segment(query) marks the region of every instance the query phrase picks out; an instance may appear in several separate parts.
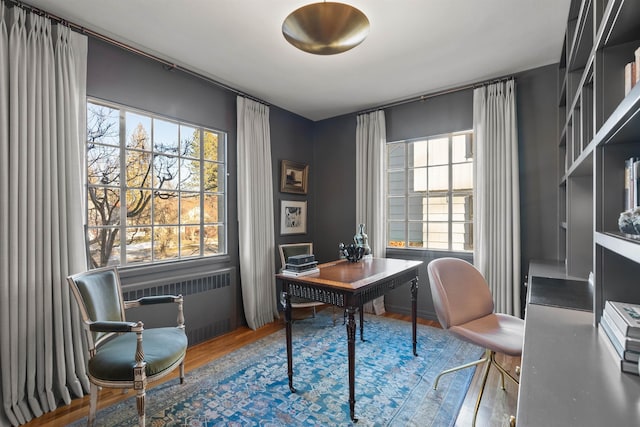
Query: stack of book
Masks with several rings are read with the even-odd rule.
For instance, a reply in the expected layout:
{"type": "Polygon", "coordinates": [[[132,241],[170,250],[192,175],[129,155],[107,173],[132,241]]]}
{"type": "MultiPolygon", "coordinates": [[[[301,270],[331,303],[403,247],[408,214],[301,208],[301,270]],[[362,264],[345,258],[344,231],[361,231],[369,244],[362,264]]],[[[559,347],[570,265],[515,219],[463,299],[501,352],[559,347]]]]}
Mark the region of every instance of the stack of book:
{"type": "Polygon", "coordinates": [[[313,254],[305,254],[301,255],[297,255],[289,257],[282,272],[282,274],[290,276],[300,276],[312,274],[319,272],[317,265],[318,264],[313,254]]]}
{"type": "Polygon", "coordinates": [[[625,210],[631,210],[637,207],[640,207],[640,157],[632,157],[625,160],[625,210]]]}
{"type": "Polygon", "coordinates": [[[615,358],[619,363],[622,371],[638,375],[638,362],[640,358],[640,305],[621,302],[610,301],[606,301],[600,323],[600,330],[611,351],[615,358]]]}

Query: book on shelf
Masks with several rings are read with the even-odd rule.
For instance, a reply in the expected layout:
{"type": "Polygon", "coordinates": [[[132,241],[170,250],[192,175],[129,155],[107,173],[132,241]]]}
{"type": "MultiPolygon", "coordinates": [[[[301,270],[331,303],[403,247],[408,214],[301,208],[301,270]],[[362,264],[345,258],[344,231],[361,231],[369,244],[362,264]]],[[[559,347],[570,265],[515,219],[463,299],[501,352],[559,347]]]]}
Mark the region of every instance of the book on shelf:
{"type": "Polygon", "coordinates": [[[287,276],[296,277],[314,274],[319,273],[320,269],[316,267],[316,268],[309,269],[304,271],[299,271],[299,272],[288,270],[286,269],[282,270],[281,274],[287,276]]]}
{"type": "Polygon", "coordinates": [[[640,305],[630,303],[606,300],[604,309],[609,315],[614,324],[623,335],[631,338],[640,339],[640,305]]]}
{"type": "Polygon", "coordinates": [[[628,95],[631,90],[634,86],[636,82],[636,65],[635,61],[626,64],[624,70],[625,82],[624,80],[625,86],[625,96],[628,95]]]}
{"type": "Polygon", "coordinates": [[[607,348],[612,357],[619,365],[620,370],[623,372],[630,373],[635,375],[639,375],[638,367],[638,363],[633,362],[622,359],[616,350],[614,346],[613,342],[603,328],[599,326],[598,330],[601,340],[600,340],[607,348]]]}
{"type": "Polygon", "coordinates": [[[631,351],[640,353],[640,340],[624,336],[621,331],[616,328],[611,318],[609,313],[607,311],[603,311],[601,318],[600,324],[604,326],[605,331],[610,338],[617,343],[617,347],[624,351],[631,351]]]}
{"type": "Polygon", "coordinates": [[[634,53],[635,58],[636,72],[636,82],[637,84],[640,80],[640,47],[636,49],[634,53]]]}
{"type": "Polygon", "coordinates": [[[600,328],[606,333],[610,340],[616,352],[621,359],[632,362],[637,363],[640,359],[640,352],[625,350],[619,342],[615,337],[615,331],[608,332],[607,329],[614,327],[605,321],[604,324],[602,321],[600,328]]]}
{"type": "Polygon", "coordinates": [[[625,160],[624,179],[624,198],[625,206],[624,204],[625,212],[640,206],[640,157],[631,157],[625,160]]]}

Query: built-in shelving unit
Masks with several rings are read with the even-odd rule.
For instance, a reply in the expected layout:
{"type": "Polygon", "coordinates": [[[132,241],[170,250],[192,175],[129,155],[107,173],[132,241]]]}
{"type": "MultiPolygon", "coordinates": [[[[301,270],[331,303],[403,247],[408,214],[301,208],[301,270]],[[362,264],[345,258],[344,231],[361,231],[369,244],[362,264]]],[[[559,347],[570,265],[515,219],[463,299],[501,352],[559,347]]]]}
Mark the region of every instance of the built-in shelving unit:
{"type": "Polygon", "coordinates": [[[624,160],[632,156],[640,156],[640,85],[636,85],[625,97],[624,82],[624,69],[626,64],[634,60],[634,51],[640,47],[640,0],[572,0],[569,12],[562,56],[559,63],[559,165],[561,178],[559,184],[559,249],[564,255],[567,275],[586,279],[590,272],[594,272],[594,324],[599,321],[605,301],[611,299],[640,303],[640,241],[629,239],[617,231],[618,216],[624,209],[624,160]]]}

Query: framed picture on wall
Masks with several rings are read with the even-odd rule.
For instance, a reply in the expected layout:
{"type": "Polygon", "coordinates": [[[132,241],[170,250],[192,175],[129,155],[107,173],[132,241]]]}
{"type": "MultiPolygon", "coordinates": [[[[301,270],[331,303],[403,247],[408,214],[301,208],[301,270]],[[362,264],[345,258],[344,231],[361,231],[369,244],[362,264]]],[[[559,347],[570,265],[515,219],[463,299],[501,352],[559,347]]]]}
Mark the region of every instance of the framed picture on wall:
{"type": "Polygon", "coordinates": [[[307,230],[307,201],[299,201],[281,200],[281,216],[280,235],[298,234],[305,234],[307,230]]]}
{"type": "Polygon", "coordinates": [[[281,180],[280,191],[286,193],[307,194],[307,187],[309,166],[304,164],[282,159],[281,166],[281,180]]]}

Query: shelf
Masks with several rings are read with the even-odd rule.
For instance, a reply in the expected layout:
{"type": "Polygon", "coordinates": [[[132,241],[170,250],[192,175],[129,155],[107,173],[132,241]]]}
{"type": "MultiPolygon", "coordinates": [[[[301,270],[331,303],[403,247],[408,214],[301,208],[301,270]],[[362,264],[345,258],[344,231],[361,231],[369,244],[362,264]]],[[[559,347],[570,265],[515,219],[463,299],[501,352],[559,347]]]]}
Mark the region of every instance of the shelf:
{"type": "Polygon", "coordinates": [[[595,235],[596,239],[595,240],[597,244],[632,261],[636,263],[640,263],[640,241],[625,237],[625,235],[619,232],[596,232],[595,235]]]}
{"type": "Polygon", "coordinates": [[[640,85],[638,83],[622,101],[602,126],[593,139],[597,145],[615,143],[637,142],[640,138],[640,99],[640,85]]]}
{"type": "Polygon", "coordinates": [[[576,159],[569,167],[567,171],[567,177],[576,176],[587,176],[593,174],[593,150],[595,146],[595,142],[593,141],[589,143],[576,159]]]}
{"type": "Polygon", "coordinates": [[[595,46],[602,48],[608,46],[612,46],[636,40],[640,40],[640,25],[637,24],[640,20],[640,3],[636,0],[610,0],[607,5],[603,17],[603,21],[597,31],[595,46]]]}
{"type": "Polygon", "coordinates": [[[592,28],[593,20],[593,1],[587,0],[582,3],[577,20],[576,29],[571,46],[567,69],[573,71],[584,68],[587,63],[589,57],[592,50],[593,42],[593,32],[592,28]]]}

